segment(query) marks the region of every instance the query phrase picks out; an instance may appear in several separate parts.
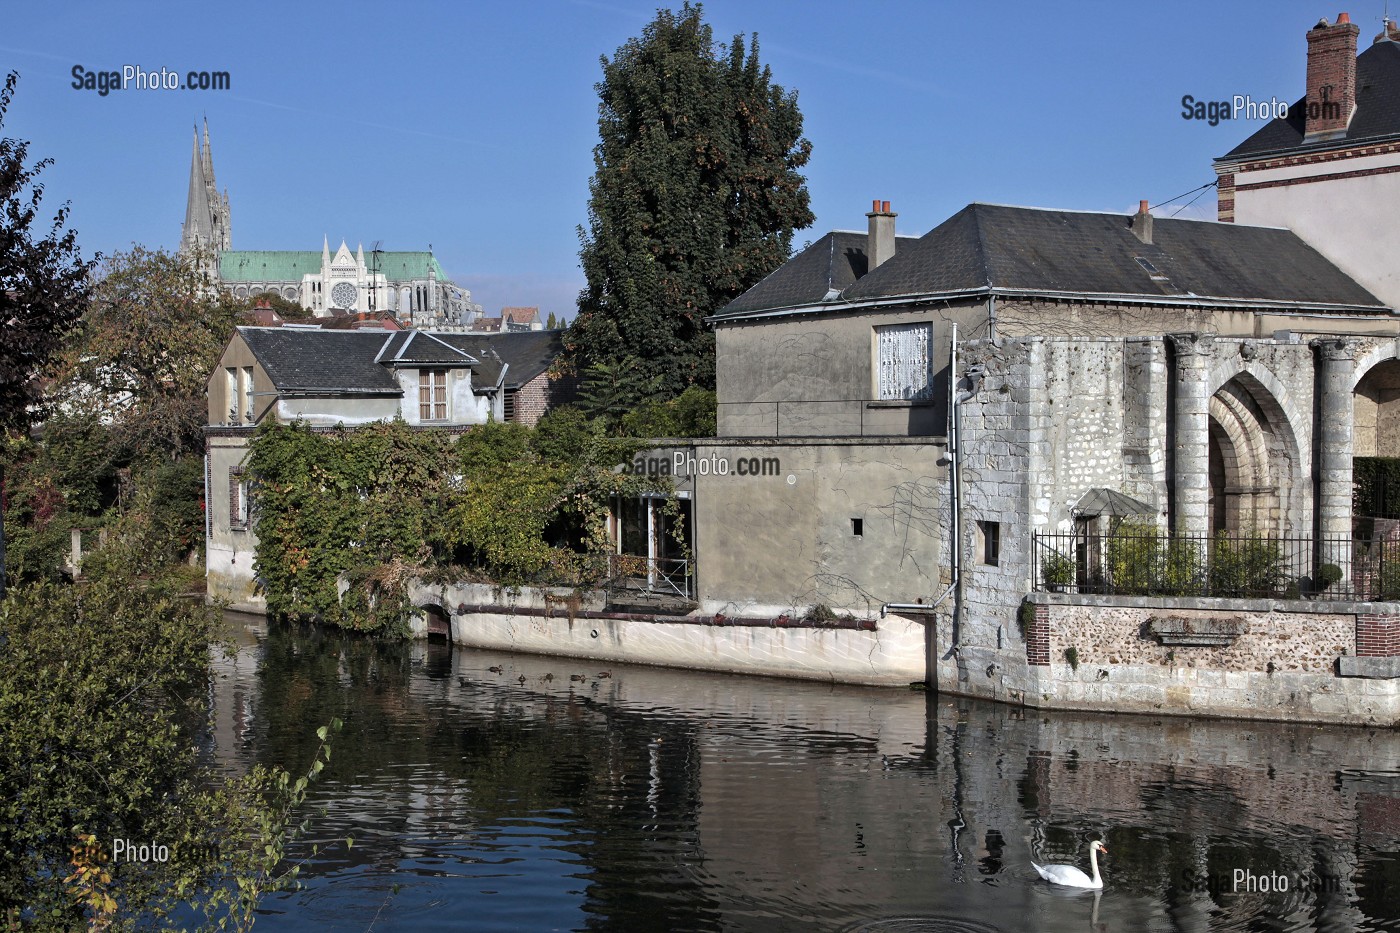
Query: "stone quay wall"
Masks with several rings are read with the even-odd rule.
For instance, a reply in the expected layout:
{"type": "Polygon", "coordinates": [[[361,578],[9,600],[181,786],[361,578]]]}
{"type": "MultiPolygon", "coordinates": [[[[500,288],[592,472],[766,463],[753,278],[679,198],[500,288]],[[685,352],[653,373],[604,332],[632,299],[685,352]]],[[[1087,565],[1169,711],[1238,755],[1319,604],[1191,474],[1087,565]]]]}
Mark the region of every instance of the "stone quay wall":
{"type": "Polygon", "coordinates": [[[1375,632],[1400,622],[1400,606],[1385,603],[1086,596],[1037,593],[1024,613],[1029,682],[1023,698],[1027,705],[1055,708],[1400,726],[1400,673],[1394,656],[1377,654],[1375,632]]]}

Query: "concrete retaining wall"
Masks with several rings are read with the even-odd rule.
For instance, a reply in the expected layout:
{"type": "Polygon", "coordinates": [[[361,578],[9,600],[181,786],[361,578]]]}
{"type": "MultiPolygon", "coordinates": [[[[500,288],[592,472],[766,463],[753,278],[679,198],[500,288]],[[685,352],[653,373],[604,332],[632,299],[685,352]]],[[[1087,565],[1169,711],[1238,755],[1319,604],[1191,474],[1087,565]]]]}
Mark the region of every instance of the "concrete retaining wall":
{"type": "MultiPolygon", "coordinates": [[[[790,677],[856,684],[903,686],[925,680],[925,630],[921,623],[895,617],[841,627],[775,619],[728,619],[712,616],[649,616],[641,613],[604,613],[602,593],[587,592],[574,599],[573,591],[511,590],[479,585],[416,585],[409,589],[414,606],[438,606],[449,612],[452,642],[465,647],[539,654],[611,662],[647,664],[702,670],[790,677]]],[[[421,615],[414,631],[427,634],[421,615]]]]}

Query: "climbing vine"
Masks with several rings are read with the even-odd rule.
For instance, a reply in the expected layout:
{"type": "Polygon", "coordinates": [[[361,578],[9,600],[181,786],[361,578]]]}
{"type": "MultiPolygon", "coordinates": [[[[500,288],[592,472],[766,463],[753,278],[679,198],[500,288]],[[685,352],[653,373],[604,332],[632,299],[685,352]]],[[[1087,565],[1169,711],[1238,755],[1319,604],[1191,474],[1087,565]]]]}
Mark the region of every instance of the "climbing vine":
{"type": "Polygon", "coordinates": [[[440,432],[416,430],[401,422],[380,423],[351,430],[315,430],[304,424],[268,425],[255,437],[248,460],[257,524],[257,574],[272,614],[311,619],[350,629],[402,635],[407,631],[407,582],[415,577],[482,580],[505,585],[589,585],[606,571],[608,505],[613,497],[669,491],[669,480],[615,471],[637,451],[637,441],[606,437],[583,421],[562,414],[532,429],[512,424],[486,424],[457,437],[440,432]]]}

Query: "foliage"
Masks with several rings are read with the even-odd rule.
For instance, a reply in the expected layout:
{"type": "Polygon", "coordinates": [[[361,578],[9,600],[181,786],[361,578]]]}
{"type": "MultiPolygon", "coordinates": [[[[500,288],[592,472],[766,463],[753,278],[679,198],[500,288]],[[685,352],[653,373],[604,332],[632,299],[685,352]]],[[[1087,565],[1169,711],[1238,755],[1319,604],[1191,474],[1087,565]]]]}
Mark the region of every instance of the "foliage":
{"type": "Polygon", "coordinates": [[[164,452],[168,457],[203,449],[202,427],[207,419],[207,383],[241,311],[232,298],[211,292],[193,263],[186,257],[137,245],[128,252],[115,254],[104,262],[76,340],[67,348],[58,397],[67,410],[100,411],[120,425],[138,456],[164,452]]]}
{"type": "Polygon", "coordinates": [[[1224,531],[1216,535],[1208,563],[1209,594],[1213,596],[1227,597],[1268,596],[1282,590],[1285,581],[1284,564],[1281,546],[1277,541],[1250,537],[1235,539],[1224,531]]]}
{"type": "Polygon", "coordinates": [[[664,401],[653,397],[622,417],[621,427],[627,435],[643,438],[686,438],[715,436],[717,403],[716,392],[691,385],[676,398],[664,401]]]}
{"type": "Polygon", "coordinates": [[[1061,587],[1076,583],[1077,569],[1074,559],[1055,550],[1047,550],[1042,559],[1042,571],[1046,585],[1061,587]]]}
{"type": "Polygon", "coordinates": [[[1065,659],[1073,671],[1077,671],[1079,664],[1079,654],[1076,647],[1071,646],[1065,649],[1063,653],[1065,659]]]}
{"type": "Polygon", "coordinates": [[[611,61],[603,58],[595,171],[590,183],[589,230],[580,230],[580,259],[588,284],[579,299],[579,314],[564,337],[570,358],[579,370],[600,363],[634,369],[643,380],[659,379],[658,391],[672,397],[691,384],[714,387],[714,343],[703,321],[788,259],[793,233],[814,221],[801,169],[811,156],[795,94],[773,84],[770,70],[760,64],[756,36],[746,45],[743,36],[717,47],[699,6],[685,4],[679,12],[661,10],[641,35],[620,47],[611,61]]]}
{"type": "Polygon", "coordinates": [[[454,570],[465,576],[480,575],[502,585],[592,582],[604,572],[611,497],[663,491],[664,481],[614,471],[636,451],[634,442],[602,436],[576,413],[557,413],[534,431],[521,425],[491,423],[474,428],[455,441],[440,433],[416,431],[401,422],[371,425],[351,431],[317,432],[304,425],[266,425],[254,440],[247,463],[255,484],[258,575],[274,615],[312,618],[354,630],[406,633],[406,582],[413,577],[454,570]]]}
{"type": "Polygon", "coordinates": [[[1153,524],[1127,521],[1117,528],[1107,541],[1107,564],[1113,591],[1117,593],[1147,595],[1199,595],[1206,575],[1206,564],[1201,544],[1190,540],[1164,537],[1153,524]]]}
{"type": "Polygon", "coordinates": [[[552,310],[548,315],[545,327],[546,330],[556,330],[561,326],[559,320],[554,312],[552,310]]]}
{"type": "Polygon", "coordinates": [[[1320,590],[1324,590],[1341,581],[1345,576],[1343,570],[1338,565],[1330,563],[1325,563],[1320,566],[1318,570],[1318,586],[1320,590]]]}
{"type": "Polygon", "coordinates": [[[82,314],[87,299],[88,277],[94,263],[81,258],[74,230],[66,229],[70,206],[63,204],[44,233],[38,231],[43,185],[36,179],[52,160],[44,159],[29,165],[28,142],[2,136],[4,120],[19,77],[11,71],[0,94],[0,432],[25,430],[32,416],[31,405],[38,400],[35,377],[42,373],[82,314]]]}
{"type": "Polygon", "coordinates": [[[609,433],[620,434],[625,417],[635,408],[660,390],[661,377],[645,375],[640,360],[629,356],[616,363],[598,362],[589,365],[584,372],[576,405],[587,417],[599,420],[609,433]]]}
{"type": "Polygon", "coordinates": [[[15,587],[0,605],[0,899],[10,923],[40,930],[127,928],[169,921],[171,911],[188,905],[219,912],[233,891],[266,891],[279,877],[273,861],[297,797],[284,772],[259,769],[240,779],[226,780],[201,758],[198,746],[206,728],[209,648],[220,624],[218,611],[183,597],[190,574],[149,568],[149,526],[130,521],[115,529],[109,545],[91,554],[83,587],[37,583],[15,587]],[[110,858],[116,839],[165,848],[168,860],[141,862],[110,858]]]}
{"type": "Polygon", "coordinates": [[[1359,517],[1400,518],[1400,458],[1386,457],[1354,457],[1352,463],[1354,490],[1354,514],[1359,517]]]}

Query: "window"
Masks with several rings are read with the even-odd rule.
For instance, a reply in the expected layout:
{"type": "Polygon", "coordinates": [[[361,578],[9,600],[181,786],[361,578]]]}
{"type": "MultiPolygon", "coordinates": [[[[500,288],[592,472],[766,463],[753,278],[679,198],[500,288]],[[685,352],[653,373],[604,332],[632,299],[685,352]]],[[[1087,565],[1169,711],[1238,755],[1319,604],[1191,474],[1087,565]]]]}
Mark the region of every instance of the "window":
{"type": "Polygon", "coordinates": [[[248,485],[240,471],[230,470],[229,476],[230,530],[246,530],[249,525],[250,507],[248,485]]]}
{"type": "Polygon", "coordinates": [[[447,402],[447,372],[443,370],[419,370],[419,389],[420,421],[444,421],[448,419],[447,402]]]}
{"type": "Polygon", "coordinates": [[[986,565],[995,566],[999,565],[999,549],[1000,523],[991,521],[978,521],[977,524],[981,546],[982,563],[986,565]]]}
{"type": "Polygon", "coordinates": [[[503,405],[503,420],[507,422],[512,422],[516,420],[516,402],[517,390],[507,390],[504,396],[503,405]]]}
{"type": "Polygon", "coordinates": [[[225,392],[228,409],[227,424],[239,424],[238,411],[238,369],[233,367],[227,367],[225,392]]]}
{"type": "Polygon", "coordinates": [[[926,401],[932,399],[932,323],[919,323],[876,327],[876,395],[879,400],[926,401]]]}
{"type": "Polygon", "coordinates": [[[252,367],[244,367],[243,372],[243,396],[244,420],[251,423],[254,415],[254,372],[252,367]]]}

